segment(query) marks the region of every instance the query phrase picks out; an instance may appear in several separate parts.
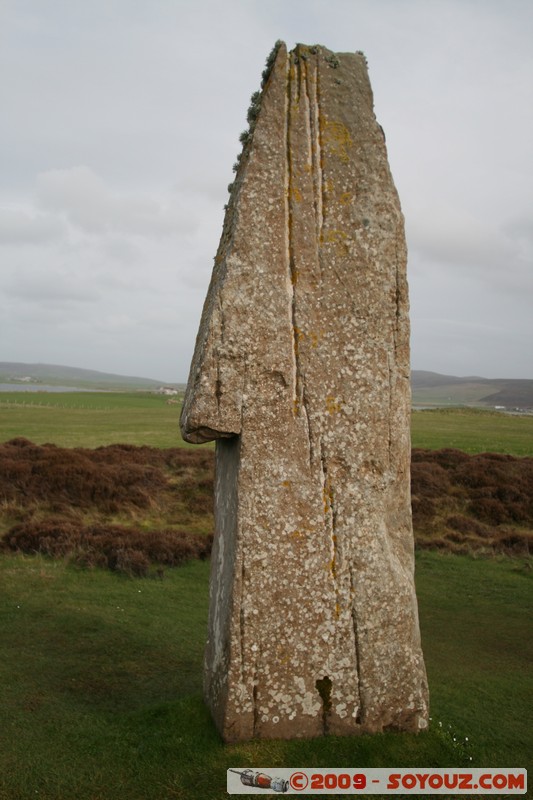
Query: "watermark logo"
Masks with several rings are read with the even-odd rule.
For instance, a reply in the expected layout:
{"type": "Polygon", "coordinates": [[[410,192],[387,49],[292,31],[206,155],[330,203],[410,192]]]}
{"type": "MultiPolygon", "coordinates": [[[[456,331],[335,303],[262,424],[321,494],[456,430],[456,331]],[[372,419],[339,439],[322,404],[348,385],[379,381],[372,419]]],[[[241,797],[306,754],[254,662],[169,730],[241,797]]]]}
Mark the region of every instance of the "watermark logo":
{"type": "Polygon", "coordinates": [[[227,771],[227,790],[229,794],[277,794],[302,795],[306,794],[365,795],[375,794],[424,795],[524,795],[527,791],[527,773],[525,769],[516,768],[438,769],[348,769],[278,768],[268,769],[234,768],[227,771]]]}

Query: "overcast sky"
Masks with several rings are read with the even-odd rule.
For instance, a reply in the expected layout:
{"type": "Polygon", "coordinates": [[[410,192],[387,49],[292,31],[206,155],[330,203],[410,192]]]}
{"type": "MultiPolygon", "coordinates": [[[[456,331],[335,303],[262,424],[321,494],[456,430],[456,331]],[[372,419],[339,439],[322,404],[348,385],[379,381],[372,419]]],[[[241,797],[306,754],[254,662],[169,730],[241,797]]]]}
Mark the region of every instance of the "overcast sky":
{"type": "Polygon", "coordinates": [[[378,121],[386,131],[390,163],[405,214],[409,252],[413,368],[458,375],[533,378],[533,3],[529,0],[0,0],[0,360],[62,364],[169,381],[186,381],[202,306],[221,231],[224,205],[251,95],[258,88],[265,60],[275,41],[318,43],[337,51],[363,50],[367,56],[378,121]]]}

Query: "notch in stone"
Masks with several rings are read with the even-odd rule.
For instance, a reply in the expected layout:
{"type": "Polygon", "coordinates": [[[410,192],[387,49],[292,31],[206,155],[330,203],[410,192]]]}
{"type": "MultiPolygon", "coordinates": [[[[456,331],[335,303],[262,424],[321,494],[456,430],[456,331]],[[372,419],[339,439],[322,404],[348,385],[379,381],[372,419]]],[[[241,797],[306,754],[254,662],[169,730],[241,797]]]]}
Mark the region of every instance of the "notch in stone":
{"type": "Polygon", "coordinates": [[[328,721],[332,705],[331,697],[332,689],[332,680],[326,675],[321,679],[316,679],[315,686],[320,696],[322,703],[322,717],[324,734],[328,734],[328,721]]]}

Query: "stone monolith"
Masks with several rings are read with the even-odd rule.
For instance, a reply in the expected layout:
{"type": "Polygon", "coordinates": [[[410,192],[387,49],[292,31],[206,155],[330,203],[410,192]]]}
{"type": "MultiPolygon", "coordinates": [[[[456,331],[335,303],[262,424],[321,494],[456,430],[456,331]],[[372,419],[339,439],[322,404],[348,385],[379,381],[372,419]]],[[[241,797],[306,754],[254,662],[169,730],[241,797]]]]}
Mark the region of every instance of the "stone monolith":
{"type": "Polygon", "coordinates": [[[209,628],[205,659],[205,698],[223,738],[228,742],[260,737],[286,738],[389,730],[417,731],[427,726],[427,686],[420,640],[415,591],[410,500],[410,392],[408,303],[403,215],[389,169],[383,132],[373,114],[373,99],[364,56],[299,45],[291,53],[279,42],[267,63],[262,92],[254,96],[238,165],[200,326],[181,419],[183,437],[194,444],[216,439],[215,536],[211,570],[209,628]]]}

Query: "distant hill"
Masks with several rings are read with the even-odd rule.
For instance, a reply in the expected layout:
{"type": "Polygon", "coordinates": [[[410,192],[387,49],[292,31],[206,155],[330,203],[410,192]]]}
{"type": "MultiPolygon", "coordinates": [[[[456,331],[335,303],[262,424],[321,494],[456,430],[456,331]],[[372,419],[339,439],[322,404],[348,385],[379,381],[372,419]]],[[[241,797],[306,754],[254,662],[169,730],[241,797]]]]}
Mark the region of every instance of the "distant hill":
{"type": "MultiPolygon", "coordinates": [[[[533,379],[489,379],[478,376],[460,377],[440,374],[435,372],[414,370],[411,374],[412,400],[414,406],[433,406],[438,407],[464,405],[480,407],[504,407],[509,410],[519,409],[533,412],[533,379]]],[[[64,386],[76,388],[118,390],[153,390],[164,385],[184,389],[184,384],[172,384],[140,377],[120,375],[59,365],[0,362],[0,383],[20,384],[30,378],[32,383],[64,386]]]]}
{"type": "Polygon", "coordinates": [[[411,374],[412,397],[413,405],[445,406],[450,405],[465,405],[483,407],[503,407],[507,410],[533,410],[533,379],[489,379],[477,376],[457,377],[426,371],[419,371],[413,370],[411,374]]]}
{"type": "Polygon", "coordinates": [[[0,362],[0,383],[40,383],[50,385],[59,385],[71,387],[93,389],[142,389],[151,390],[167,384],[163,381],[158,381],[141,377],[120,375],[90,370],[59,365],[19,363],[15,362],[0,362]]]}

